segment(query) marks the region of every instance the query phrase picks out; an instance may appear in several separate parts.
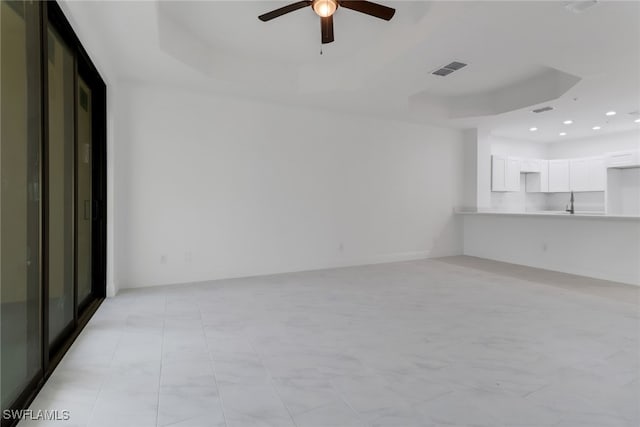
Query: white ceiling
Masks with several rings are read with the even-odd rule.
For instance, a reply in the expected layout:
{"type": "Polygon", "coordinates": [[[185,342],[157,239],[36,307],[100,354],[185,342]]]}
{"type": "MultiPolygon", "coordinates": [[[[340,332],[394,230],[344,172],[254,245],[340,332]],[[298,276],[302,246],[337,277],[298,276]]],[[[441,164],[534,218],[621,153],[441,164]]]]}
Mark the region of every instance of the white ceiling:
{"type": "Polygon", "coordinates": [[[320,20],[309,7],[265,23],[256,17],[289,1],[125,1],[69,2],[64,6],[81,32],[100,32],[104,46],[119,77],[280,102],[455,127],[486,127],[499,136],[546,142],[594,135],[593,126],[602,126],[601,133],[640,128],[629,113],[640,111],[640,1],[602,1],[580,14],[569,12],[562,1],[450,1],[432,2],[380,1],[398,10],[390,23],[340,8],[334,16],[336,42],[324,46],[320,56],[320,20]],[[432,76],[429,72],[456,59],[470,65],[447,77],[432,76]],[[551,104],[556,110],[538,115],[531,112],[533,108],[551,104]],[[612,109],[619,113],[612,118],[603,114],[612,109]],[[561,124],[568,119],[575,121],[571,126],[561,124]],[[532,125],[540,130],[530,133],[532,125]]]}

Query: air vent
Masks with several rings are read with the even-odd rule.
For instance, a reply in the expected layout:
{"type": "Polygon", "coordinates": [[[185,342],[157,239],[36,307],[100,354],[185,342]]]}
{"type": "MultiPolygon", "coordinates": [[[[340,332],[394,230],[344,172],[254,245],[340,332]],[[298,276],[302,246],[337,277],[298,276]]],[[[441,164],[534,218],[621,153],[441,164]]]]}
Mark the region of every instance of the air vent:
{"type": "Polygon", "coordinates": [[[549,106],[548,106],[537,109],[531,111],[534,113],[541,113],[553,110],[553,107],[549,106]]]}
{"type": "Polygon", "coordinates": [[[442,68],[444,68],[456,71],[468,65],[460,62],[455,62],[455,61],[451,63],[442,68]]]}
{"type": "Polygon", "coordinates": [[[441,68],[431,73],[434,75],[442,76],[446,76],[454,72],[455,70],[448,69],[444,68],[441,68]]]}
{"type": "Polygon", "coordinates": [[[432,72],[431,74],[439,76],[446,76],[466,66],[467,66],[467,64],[455,61],[454,61],[432,72]]]}

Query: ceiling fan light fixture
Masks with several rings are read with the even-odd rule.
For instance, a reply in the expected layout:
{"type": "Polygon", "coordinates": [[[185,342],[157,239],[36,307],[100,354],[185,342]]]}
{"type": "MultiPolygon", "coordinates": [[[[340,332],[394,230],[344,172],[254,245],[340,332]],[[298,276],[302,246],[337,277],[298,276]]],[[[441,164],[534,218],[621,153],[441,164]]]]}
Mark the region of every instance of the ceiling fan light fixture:
{"type": "Polygon", "coordinates": [[[314,0],[312,6],[316,14],[323,18],[331,16],[334,14],[338,6],[337,0],[314,0]]]}

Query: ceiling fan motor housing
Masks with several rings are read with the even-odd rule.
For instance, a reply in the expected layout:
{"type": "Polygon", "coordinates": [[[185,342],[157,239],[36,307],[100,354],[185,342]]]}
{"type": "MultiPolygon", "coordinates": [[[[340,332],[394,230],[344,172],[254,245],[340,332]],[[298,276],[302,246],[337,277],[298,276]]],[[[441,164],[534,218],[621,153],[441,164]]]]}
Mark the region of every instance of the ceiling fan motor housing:
{"type": "Polygon", "coordinates": [[[313,10],[321,17],[328,17],[333,15],[339,6],[339,2],[336,0],[313,0],[312,5],[313,10]]]}
{"type": "Polygon", "coordinates": [[[333,25],[333,15],[339,7],[349,9],[388,21],[395,15],[395,9],[375,3],[367,1],[337,0],[301,0],[264,14],[258,17],[261,21],[266,22],[286,14],[311,6],[315,13],[321,17],[322,44],[334,42],[333,25]]]}

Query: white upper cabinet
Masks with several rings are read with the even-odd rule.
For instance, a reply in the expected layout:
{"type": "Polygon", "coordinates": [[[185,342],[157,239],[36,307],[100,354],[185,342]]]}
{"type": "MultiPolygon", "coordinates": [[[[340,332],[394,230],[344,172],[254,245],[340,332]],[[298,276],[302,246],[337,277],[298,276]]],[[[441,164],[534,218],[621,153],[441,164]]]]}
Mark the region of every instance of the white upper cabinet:
{"type": "Polygon", "coordinates": [[[597,191],[605,191],[606,173],[604,157],[590,157],[592,158],[570,159],[570,184],[571,190],[576,192],[597,191]]]}
{"type": "Polygon", "coordinates": [[[506,178],[507,160],[506,156],[492,155],[492,191],[506,191],[506,178]]]}
{"type": "Polygon", "coordinates": [[[549,161],[545,160],[541,160],[540,167],[541,167],[540,176],[540,192],[549,192],[549,161]]]}
{"type": "Polygon", "coordinates": [[[499,155],[492,155],[492,191],[498,191],[502,192],[507,191],[520,191],[520,160],[516,158],[499,155]]]}
{"type": "Polygon", "coordinates": [[[520,173],[525,173],[526,192],[582,192],[605,191],[606,183],[606,168],[610,161],[610,157],[596,157],[546,160],[538,159],[523,159],[501,155],[492,155],[492,191],[520,191],[520,173]]]}
{"type": "Polygon", "coordinates": [[[587,159],[588,167],[588,184],[590,191],[605,191],[606,185],[606,172],[605,157],[595,157],[587,159]]]}
{"type": "Polygon", "coordinates": [[[512,191],[516,192],[520,191],[520,183],[521,163],[519,159],[508,157],[507,160],[506,183],[506,187],[507,191],[512,191]]]}
{"type": "Polygon", "coordinates": [[[566,192],[570,191],[570,185],[569,160],[564,159],[562,160],[549,160],[548,181],[548,188],[549,192],[566,192]]]}
{"type": "MultiPolygon", "coordinates": [[[[539,172],[530,173],[526,173],[526,192],[540,192],[544,193],[549,192],[549,179],[548,175],[549,167],[549,161],[545,160],[536,160],[539,168],[539,172]]],[[[522,172],[526,172],[523,169],[522,172]]]]}
{"type": "Polygon", "coordinates": [[[543,161],[538,159],[522,159],[521,162],[521,172],[524,173],[540,173],[541,171],[541,165],[543,161]]]}
{"type": "Polygon", "coordinates": [[[569,180],[570,186],[570,190],[576,192],[589,191],[589,176],[588,163],[587,159],[570,159],[569,162],[569,168],[570,176],[569,180]]]}

